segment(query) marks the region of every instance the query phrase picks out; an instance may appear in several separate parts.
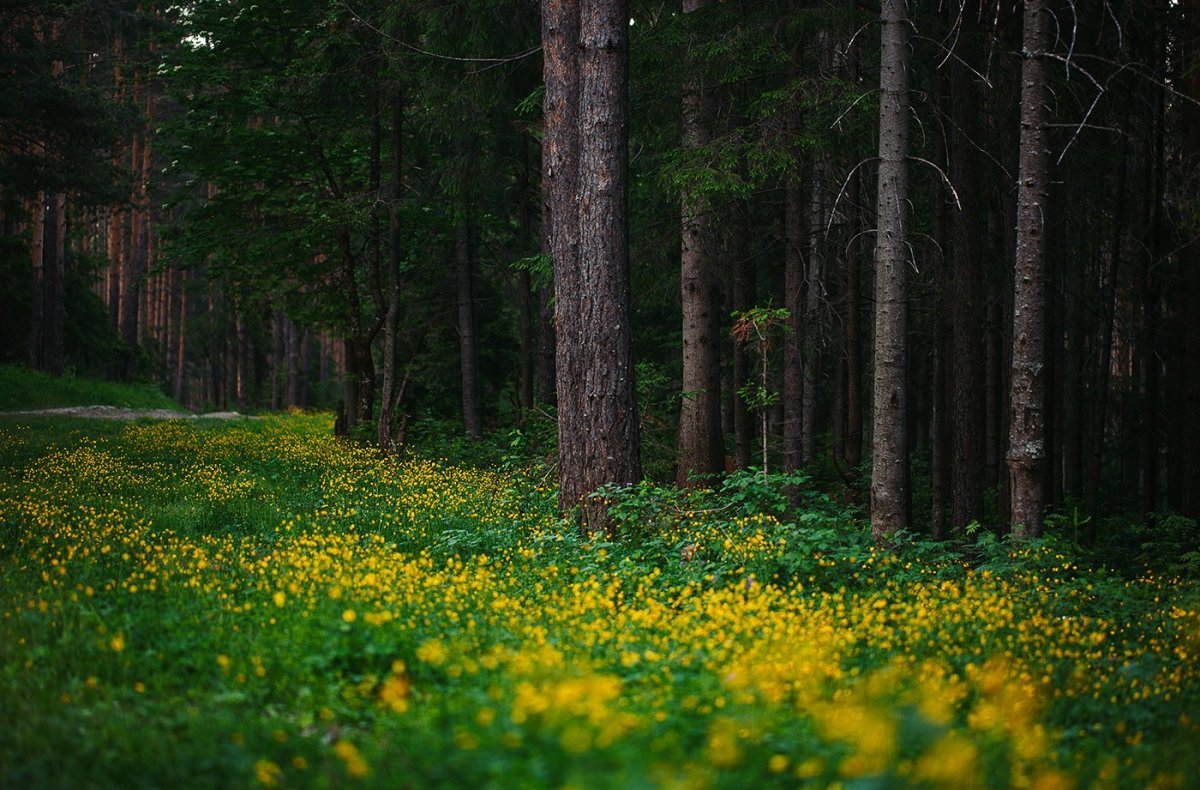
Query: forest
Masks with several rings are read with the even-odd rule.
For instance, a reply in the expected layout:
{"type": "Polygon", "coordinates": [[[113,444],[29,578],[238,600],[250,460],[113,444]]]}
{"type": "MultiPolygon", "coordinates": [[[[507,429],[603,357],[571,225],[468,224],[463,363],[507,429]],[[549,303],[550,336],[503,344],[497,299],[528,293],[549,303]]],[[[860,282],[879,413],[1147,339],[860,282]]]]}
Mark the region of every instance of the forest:
{"type": "Polygon", "coordinates": [[[0,6],[0,703],[21,723],[0,734],[0,787],[93,785],[743,787],[1186,787],[1195,782],[1200,721],[1200,462],[1200,269],[1200,0],[257,0],[14,0],[0,6]]]}
{"type": "Polygon", "coordinates": [[[1187,461],[1200,432],[1195,273],[1196,15],[1187,3],[886,2],[879,13],[861,3],[701,2],[608,9],[629,21],[620,31],[581,33],[578,9],[511,3],[128,4],[104,2],[6,4],[3,104],[4,357],[39,370],[154,380],[189,408],[338,408],[340,430],[394,451],[414,433],[457,433],[471,442],[515,427],[556,451],[564,507],[576,506],[601,485],[674,480],[685,485],[750,465],[811,473],[868,499],[878,535],[906,529],[959,538],[973,522],[1040,533],[1047,511],[1078,509],[1089,516],[1089,539],[1110,514],[1200,513],[1200,466],[1187,461]]]}

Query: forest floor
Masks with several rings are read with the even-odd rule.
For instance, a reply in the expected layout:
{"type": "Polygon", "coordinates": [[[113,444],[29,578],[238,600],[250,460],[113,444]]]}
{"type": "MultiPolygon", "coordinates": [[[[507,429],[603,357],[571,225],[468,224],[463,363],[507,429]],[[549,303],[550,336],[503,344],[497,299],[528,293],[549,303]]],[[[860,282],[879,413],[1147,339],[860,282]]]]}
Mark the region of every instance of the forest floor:
{"type": "Polygon", "coordinates": [[[184,419],[210,419],[225,420],[248,419],[253,418],[234,411],[224,411],[194,414],[168,409],[139,409],[102,405],[74,406],[14,411],[0,411],[0,417],[56,416],[112,420],[123,420],[152,419],[161,420],[184,419]]]}
{"type": "Polygon", "coordinates": [[[917,542],[880,552],[856,517],[813,490],[795,521],[783,518],[747,484],[721,508],[678,500],[657,504],[655,488],[641,488],[626,498],[617,540],[586,540],[555,512],[555,494],[538,470],[497,471],[411,456],[402,462],[331,436],[331,415],[269,415],[253,420],[173,419],[124,423],[42,415],[0,420],[0,710],[0,787],[82,786],[747,787],[1183,787],[1200,775],[1200,584],[1145,568],[1121,575],[1090,566],[1061,544],[984,542],[970,566],[941,546],[917,542]]]}

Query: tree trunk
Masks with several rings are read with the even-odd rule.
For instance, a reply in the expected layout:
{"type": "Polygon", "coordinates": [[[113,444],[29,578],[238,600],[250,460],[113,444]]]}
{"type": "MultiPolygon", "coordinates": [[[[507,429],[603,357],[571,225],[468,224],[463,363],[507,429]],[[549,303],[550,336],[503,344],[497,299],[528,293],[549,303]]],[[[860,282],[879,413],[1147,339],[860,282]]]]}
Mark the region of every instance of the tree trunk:
{"type": "MultiPolygon", "coordinates": [[[[702,484],[724,469],[723,439],[721,430],[719,313],[720,293],[716,269],[712,207],[707,197],[699,189],[685,188],[681,200],[681,249],[682,361],[682,397],[679,434],[680,455],[678,485],[702,484]]],[[[711,101],[689,53],[682,98],[682,136],[684,149],[698,149],[708,144],[711,137],[711,101]]],[[[710,0],[683,0],[683,13],[689,14],[702,10],[710,0]]]]}
{"type": "Polygon", "coordinates": [[[957,191],[959,207],[951,213],[951,247],[950,288],[946,289],[950,303],[950,368],[948,372],[951,388],[949,415],[951,448],[950,479],[950,530],[962,536],[967,525],[983,518],[984,465],[984,439],[986,431],[983,421],[984,361],[981,355],[984,345],[983,267],[975,241],[979,234],[978,214],[980,209],[977,157],[972,136],[975,132],[978,107],[973,76],[968,67],[956,58],[947,62],[950,69],[950,112],[952,120],[949,137],[949,176],[957,191]]]}
{"type": "Polygon", "coordinates": [[[44,364],[44,355],[46,264],[45,246],[46,226],[46,193],[39,190],[31,204],[31,259],[32,273],[31,310],[28,363],[30,368],[42,371],[44,364]]]}
{"type": "MultiPolygon", "coordinates": [[[[738,469],[746,469],[751,465],[757,436],[753,413],[739,393],[743,386],[751,382],[754,374],[753,361],[745,344],[737,342],[733,344],[732,361],[733,416],[735,444],[735,464],[738,469]]],[[[749,208],[745,200],[737,200],[734,205],[730,251],[733,274],[733,305],[735,311],[744,312],[753,308],[756,300],[756,273],[750,245],[749,208]]]]}
{"type": "Polygon", "coordinates": [[[1045,240],[1049,161],[1047,133],[1049,91],[1047,84],[1045,53],[1050,40],[1052,22],[1045,0],[1025,0],[1024,11],[1020,152],[1018,183],[1018,207],[1014,282],[1008,464],[1011,503],[1010,516],[1014,537],[1041,535],[1044,503],[1043,466],[1045,459],[1044,375],[1045,355],[1044,313],[1046,285],[1045,240]]]}
{"type": "Polygon", "coordinates": [[[471,229],[469,219],[464,218],[457,225],[455,235],[455,265],[457,289],[462,408],[466,436],[472,440],[482,439],[482,423],[477,338],[475,326],[473,289],[473,258],[471,244],[471,229]]]}
{"type": "Polygon", "coordinates": [[[582,305],[579,263],[579,208],[576,195],[579,173],[579,133],[580,69],[578,49],[580,30],[580,0],[542,0],[542,33],[545,89],[543,100],[545,131],[543,146],[543,182],[548,206],[543,238],[548,238],[554,273],[555,380],[555,392],[558,408],[559,506],[564,512],[579,506],[588,493],[585,472],[589,460],[586,455],[585,441],[579,434],[585,427],[577,424],[583,411],[582,330],[579,309],[582,305]]]}
{"type": "Polygon", "coordinates": [[[391,161],[388,228],[388,253],[386,275],[386,292],[387,310],[384,323],[384,347],[382,365],[382,387],[377,435],[378,448],[384,453],[396,449],[393,431],[399,393],[396,367],[397,363],[401,288],[400,276],[401,242],[400,203],[403,178],[403,142],[404,96],[402,87],[398,82],[393,91],[391,104],[392,114],[390,130],[391,161]]]}
{"type": "MultiPolygon", "coordinates": [[[[551,282],[539,288],[537,295],[538,319],[538,365],[537,398],[542,404],[551,405],[556,404],[556,372],[555,368],[556,338],[554,298],[554,276],[552,272],[551,282]]],[[[553,220],[551,188],[552,181],[547,171],[550,161],[548,142],[544,141],[541,147],[541,191],[540,253],[553,257],[553,237],[555,225],[553,220]]]]}
{"type": "MultiPolygon", "coordinates": [[[[518,419],[523,422],[528,411],[533,408],[535,392],[537,337],[535,327],[535,295],[531,273],[526,267],[518,271],[517,284],[519,351],[519,362],[517,388],[518,419]]],[[[521,140],[521,166],[517,173],[517,180],[514,197],[517,208],[518,239],[523,249],[528,250],[534,237],[530,190],[532,181],[528,137],[521,140]]]]}
{"type": "MultiPolygon", "coordinates": [[[[829,217],[824,195],[828,164],[825,154],[819,154],[813,158],[810,176],[810,193],[808,226],[809,250],[804,283],[805,294],[801,351],[802,398],[801,407],[801,464],[809,466],[815,458],[818,410],[818,394],[820,367],[820,349],[824,324],[822,313],[827,296],[824,281],[824,255],[825,233],[829,217]]],[[[822,34],[822,48],[828,47],[828,34],[822,34]]],[[[822,57],[829,55],[822,49],[822,57]]]]}
{"type": "Polygon", "coordinates": [[[45,229],[48,235],[44,250],[48,256],[44,268],[44,311],[42,369],[53,376],[62,376],[65,366],[65,277],[67,216],[66,216],[66,194],[59,192],[49,201],[49,213],[45,229]]]}
{"type": "MultiPolygon", "coordinates": [[[[790,330],[783,339],[783,375],[782,398],[783,420],[782,443],[782,469],[787,474],[799,469],[803,460],[804,359],[802,352],[805,337],[804,312],[805,305],[803,240],[804,228],[804,201],[801,188],[799,146],[802,125],[798,106],[800,97],[793,97],[786,116],[787,140],[796,148],[794,168],[785,178],[784,211],[784,307],[789,313],[790,330]]],[[[797,79],[799,53],[795,53],[788,73],[792,80],[797,79]]],[[[795,492],[789,492],[789,499],[795,499],[795,492]]]]}
{"type": "Polygon", "coordinates": [[[909,23],[906,0],[884,0],[881,12],[881,88],[879,118],[879,160],[876,250],[874,389],[871,506],[872,533],[877,542],[886,542],[893,533],[908,528],[909,493],[906,378],[907,362],[907,312],[906,287],[909,256],[907,241],[908,205],[909,23]]]}
{"type": "Polygon", "coordinates": [[[299,332],[295,322],[290,319],[285,319],[285,330],[287,357],[287,386],[286,405],[289,409],[298,407],[301,399],[302,375],[300,364],[300,341],[299,332]]]}
{"type": "Polygon", "coordinates": [[[846,411],[845,462],[852,471],[862,463],[863,427],[862,384],[862,264],[859,257],[862,250],[859,231],[860,219],[860,177],[852,174],[847,199],[855,219],[851,226],[851,239],[848,244],[846,274],[846,411]]]}
{"type": "Polygon", "coordinates": [[[553,139],[569,136],[578,127],[575,232],[558,233],[571,206],[557,184],[552,189],[556,234],[554,253],[558,311],[559,499],[566,509],[582,505],[584,533],[607,532],[608,523],[605,505],[586,497],[604,484],[630,485],[641,477],[629,300],[628,174],[629,170],[628,61],[629,12],[624,1],[585,0],[578,16],[578,65],[572,64],[575,38],[561,35],[574,24],[575,5],[546,0],[543,10],[546,71],[547,139],[551,146],[553,168],[565,152],[554,149],[553,139]],[[556,72],[558,66],[578,74],[577,125],[564,123],[562,100],[572,79],[556,72]],[[577,258],[559,243],[577,238],[577,258]]]}

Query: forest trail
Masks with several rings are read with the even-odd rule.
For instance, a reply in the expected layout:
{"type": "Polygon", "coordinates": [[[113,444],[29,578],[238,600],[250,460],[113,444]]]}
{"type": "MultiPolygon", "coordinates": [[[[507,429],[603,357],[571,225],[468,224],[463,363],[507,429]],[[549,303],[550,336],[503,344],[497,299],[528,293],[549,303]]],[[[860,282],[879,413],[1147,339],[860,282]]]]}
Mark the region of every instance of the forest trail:
{"type": "Polygon", "coordinates": [[[0,412],[0,417],[23,416],[57,416],[115,420],[133,420],[142,418],[157,419],[212,419],[231,420],[256,418],[233,411],[212,412],[201,414],[193,414],[165,409],[137,409],[100,405],[92,406],[77,406],[29,410],[0,412]]]}

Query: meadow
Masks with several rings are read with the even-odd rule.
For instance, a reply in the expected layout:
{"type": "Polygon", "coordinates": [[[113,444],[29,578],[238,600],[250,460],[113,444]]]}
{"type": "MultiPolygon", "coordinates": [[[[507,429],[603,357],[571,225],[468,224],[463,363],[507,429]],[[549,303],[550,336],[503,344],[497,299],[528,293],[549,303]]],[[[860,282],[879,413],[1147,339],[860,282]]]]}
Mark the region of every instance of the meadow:
{"type": "Polygon", "coordinates": [[[400,462],[332,437],[330,416],[293,414],[229,423],[169,421],[97,426],[80,420],[0,417],[0,782],[3,786],[762,787],[1196,787],[1200,772],[1200,597],[1196,580],[1147,565],[1107,571],[1054,539],[1017,545],[985,536],[970,556],[913,539],[886,551],[873,548],[849,507],[808,489],[801,514],[781,514],[776,493],[752,476],[735,478],[720,491],[679,495],[649,486],[614,497],[623,534],[614,541],[584,541],[556,515],[544,470],[510,463],[502,472],[414,456],[400,462]]]}

